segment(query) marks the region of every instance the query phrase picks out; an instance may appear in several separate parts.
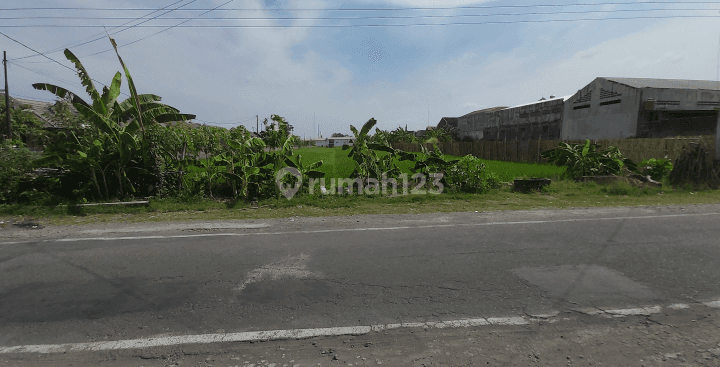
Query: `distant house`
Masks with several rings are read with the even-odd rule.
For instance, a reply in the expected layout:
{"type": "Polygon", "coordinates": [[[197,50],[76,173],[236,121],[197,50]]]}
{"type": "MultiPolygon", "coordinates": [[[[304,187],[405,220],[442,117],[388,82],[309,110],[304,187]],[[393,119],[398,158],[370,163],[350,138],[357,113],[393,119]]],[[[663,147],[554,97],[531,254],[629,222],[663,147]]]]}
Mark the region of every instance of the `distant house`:
{"type": "Polygon", "coordinates": [[[420,138],[424,137],[427,133],[429,131],[433,130],[437,128],[436,126],[427,126],[425,129],[412,132],[415,137],[420,138]]]}
{"type": "Polygon", "coordinates": [[[329,143],[327,138],[319,137],[315,137],[317,138],[308,138],[304,139],[304,141],[309,142],[315,146],[318,147],[327,147],[329,143]]]}
{"type": "MultiPolygon", "coordinates": [[[[54,108],[57,102],[51,102],[28,99],[14,97],[10,94],[10,104],[15,109],[25,110],[33,113],[38,119],[44,123],[45,128],[61,128],[62,126],[61,122],[53,119],[54,112],[54,108]]],[[[5,91],[0,89],[0,98],[5,99],[5,91]]],[[[73,113],[77,113],[77,111],[70,104],[70,109],[73,113]]]]}
{"type": "Polygon", "coordinates": [[[355,138],[351,136],[344,136],[342,137],[333,137],[328,139],[328,147],[342,146],[345,145],[352,146],[355,138]]]}
{"type": "Polygon", "coordinates": [[[437,128],[446,130],[448,132],[456,130],[458,126],[458,119],[460,118],[454,117],[442,117],[439,122],[437,126],[437,128]]]}
{"type": "Polygon", "coordinates": [[[355,138],[351,136],[344,136],[340,137],[335,137],[325,138],[321,137],[315,138],[308,138],[304,141],[314,142],[314,145],[318,147],[331,147],[347,145],[352,146],[355,138]]]}

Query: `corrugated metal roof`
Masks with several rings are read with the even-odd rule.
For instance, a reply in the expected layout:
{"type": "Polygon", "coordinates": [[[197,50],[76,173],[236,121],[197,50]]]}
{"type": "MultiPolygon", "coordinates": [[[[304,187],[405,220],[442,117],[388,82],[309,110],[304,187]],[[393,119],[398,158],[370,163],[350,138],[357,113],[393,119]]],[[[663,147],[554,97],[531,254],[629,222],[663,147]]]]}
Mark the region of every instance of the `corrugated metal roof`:
{"type": "MultiPolygon", "coordinates": [[[[52,111],[51,107],[55,104],[51,102],[39,101],[13,97],[11,93],[10,98],[11,105],[15,108],[25,107],[32,112],[41,120],[45,122],[46,126],[54,126],[57,124],[53,121],[47,118],[48,115],[52,115],[52,111]]],[[[4,90],[0,90],[0,95],[4,99],[5,92],[4,90]]]]}
{"type": "Polygon", "coordinates": [[[474,111],[469,113],[462,116],[463,117],[474,114],[481,113],[490,113],[494,112],[508,108],[507,106],[500,106],[496,107],[492,107],[474,111]]]}
{"type": "Polygon", "coordinates": [[[565,101],[571,97],[573,96],[571,95],[567,95],[569,96],[560,97],[556,97],[549,99],[541,99],[541,100],[523,104],[517,105],[516,106],[508,107],[508,109],[510,109],[527,106],[535,104],[544,103],[552,101],[560,100],[565,101]]]}
{"type": "Polygon", "coordinates": [[[651,88],[668,89],[693,89],[716,90],[720,89],[720,83],[716,81],[704,80],[665,79],[641,78],[626,78],[604,77],[604,79],[636,88],[643,88],[647,87],[651,88]]]}

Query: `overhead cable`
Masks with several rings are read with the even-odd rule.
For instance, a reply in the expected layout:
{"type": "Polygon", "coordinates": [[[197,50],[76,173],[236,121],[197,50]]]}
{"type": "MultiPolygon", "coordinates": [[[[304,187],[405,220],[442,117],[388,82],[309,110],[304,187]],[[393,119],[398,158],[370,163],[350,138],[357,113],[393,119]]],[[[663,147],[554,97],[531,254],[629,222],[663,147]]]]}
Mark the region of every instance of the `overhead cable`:
{"type": "MultiPolygon", "coordinates": [[[[438,7],[416,7],[394,8],[237,8],[217,9],[219,11],[396,11],[419,10],[451,10],[474,9],[515,8],[550,7],[589,6],[621,5],[623,6],[632,5],[657,4],[717,4],[717,1],[644,1],[642,2],[614,2],[592,3],[556,4],[538,4],[516,5],[498,5],[476,6],[438,7]]],[[[54,10],[115,11],[137,11],[158,10],[153,8],[103,8],[81,7],[29,7],[27,8],[14,8],[0,9],[1,11],[54,10]]],[[[181,11],[203,11],[208,10],[212,11],[216,9],[209,9],[200,8],[196,9],[185,9],[181,11]]]]}

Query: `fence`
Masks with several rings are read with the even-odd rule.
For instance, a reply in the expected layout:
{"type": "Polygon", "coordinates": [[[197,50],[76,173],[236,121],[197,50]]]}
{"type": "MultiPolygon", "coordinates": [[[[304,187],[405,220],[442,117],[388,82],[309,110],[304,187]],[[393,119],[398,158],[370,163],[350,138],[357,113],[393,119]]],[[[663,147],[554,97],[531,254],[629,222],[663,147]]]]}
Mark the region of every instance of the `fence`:
{"type": "MultiPolygon", "coordinates": [[[[542,152],[556,147],[561,140],[538,140],[536,141],[485,141],[438,143],[438,147],[444,154],[458,156],[472,155],[483,159],[503,161],[531,163],[544,163],[548,161],[540,156],[542,152]]],[[[634,162],[639,163],[646,159],[667,157],[674,162],[681,154],[684,146],[692,142],[703,141],[708,145],[708,159],[715,159],[715,135],[706,135],[695,137],[658,138],[628,139],[603,139],[591,141],[605,149],[612,146],[616,146],[626,158],[630,158],[634,162]]],[[[393,148],[411,152],[421,152],[420,144],[412,143],[393,143],[393,148]]],[[[562,140],[564,142],[574,144],[584,144],[585,140],[562,140]]],[[[426,148],[433,149],[433,144],[426,144],[426,148]]]]}

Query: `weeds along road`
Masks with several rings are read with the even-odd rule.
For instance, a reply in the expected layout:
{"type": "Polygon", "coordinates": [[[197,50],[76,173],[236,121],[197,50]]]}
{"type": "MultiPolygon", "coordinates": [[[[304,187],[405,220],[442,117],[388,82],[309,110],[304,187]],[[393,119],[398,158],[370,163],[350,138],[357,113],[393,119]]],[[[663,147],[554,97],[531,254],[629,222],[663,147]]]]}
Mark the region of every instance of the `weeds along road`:
{"type": "Polygon", "coordinates": [[[102,225],[31,230],[4,228],[0,241],[0,362],[10,354],[22,360],[23,353],[59,353],[76,351],[129,349],[270,338],[259,331],[280,330],[279,338],[303,337],[332,334],[365,334],[370,329],[438,325],[472,326],[522,324],[535,317],[550,317],[568,311],[586,314],[649,313],[675,305],[716,305],[720,295],[720,205],[687,206],[519,211],[512,212],[300,218],[239,222],[102,225]]]}

